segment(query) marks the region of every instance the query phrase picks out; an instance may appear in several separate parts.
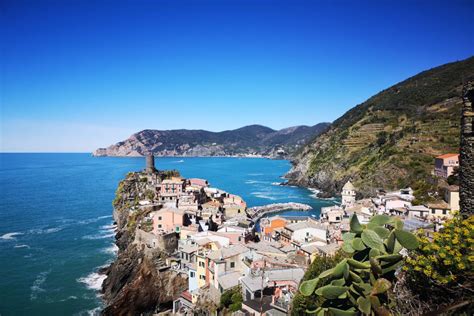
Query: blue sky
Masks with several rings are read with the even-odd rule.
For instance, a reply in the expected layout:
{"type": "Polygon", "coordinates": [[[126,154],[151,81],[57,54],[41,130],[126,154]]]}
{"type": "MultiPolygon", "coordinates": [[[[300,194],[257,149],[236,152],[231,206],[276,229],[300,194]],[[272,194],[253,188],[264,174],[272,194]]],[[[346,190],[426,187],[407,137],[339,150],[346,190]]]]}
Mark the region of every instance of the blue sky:
{"type": "Polygon", "coordinates": [[[141,129],[203,129],[219,131],[257,123],[277,129],[295,125],[312,125],[324,121],[333,121],[349,109],[381,90],[421,71],[448,62],[464,59],[474,54],[474,38],[469,31],[472,27],[471,15],[474,10],[473,1],[326,1],[178,1],[42,1],[2,0],[0,13],[1,57],[0,99],[1,105],[1,151],[89,151],[124,139],[141,129]]]}

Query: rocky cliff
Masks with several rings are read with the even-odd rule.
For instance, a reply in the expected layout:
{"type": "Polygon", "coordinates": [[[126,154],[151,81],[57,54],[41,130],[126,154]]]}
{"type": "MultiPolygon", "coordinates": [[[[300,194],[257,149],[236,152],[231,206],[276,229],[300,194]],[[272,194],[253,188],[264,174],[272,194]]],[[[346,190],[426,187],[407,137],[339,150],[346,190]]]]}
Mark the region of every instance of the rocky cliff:
{"type": "MultiPolygon", "coordinates": [[[[187,286],[187,277],[172,270],[158,270],[167,255],[160,251],[145,251],[144,246],[134,243],[137,226],[141,219],[149,213],[151,209],[137,208],[137,201],[146,195],[150,187],[142,173],[129,173],[126,178],[119,185],[114,202],[114,219],[117,224],[116,244],[119,248],[118,256],[114,262],[102,272],[107,275],[102,287],[103,295],[106,305],[102,315],[129,315],[150,314],[170,307],[172,303],[187,286]]],[[[157,176],[164,176],[162,173],[157,176]]]]}
{"type": "Polygon", "coordinates": [[[429,199],[431,194],[436,194],[438,180],[431,175],[435,156],[445,153],[459,152],[459,139],[462,102],[462,82],[474,78],[474,57],[465,60],[447,64],[428,70],[386,89],[350,110],[332,124],[330,128],[301,149],[296,156],[293,167],[287,175],[291,183],[318,188],[327,196],[340,192],[342,186],[349,178],[364,195],[370,195],[378,188],[393,189],[411,185],[422,199],[429,199]]]}
{"type": "Polygon", "coordinates": [[[283,129],[278,131],[259,125],[252,125],[233,130],[218,132],[212,132],[201,130],[144,130],[133,135],[128,139],[106,148],[99,148],[92,154],[96,156],[140,156],[150,154],[157,156],[234,156],[257,155],[275,158],[286,158],[322,132],[327,129],[330,123],[321,123],[313,126],[297,126],[283,129]]]}

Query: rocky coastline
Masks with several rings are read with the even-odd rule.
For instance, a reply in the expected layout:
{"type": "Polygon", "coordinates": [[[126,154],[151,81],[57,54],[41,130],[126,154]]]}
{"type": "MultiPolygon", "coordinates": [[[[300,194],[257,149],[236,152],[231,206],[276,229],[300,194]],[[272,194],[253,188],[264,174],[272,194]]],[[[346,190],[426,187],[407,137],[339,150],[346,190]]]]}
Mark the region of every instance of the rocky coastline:
{"type": "Polygon", "coordinates": [[[141,218],[146,216],[146,212],[137,211],[130,217],[130,201],[142,196],[146,190],[146,184],[140,178],[137,173],[129,173],[126,178],[120,183],[116,193],[116,198],[113,203],[114,207],[113,218],[117,225],[116,244],[119,248],[117,258],[110,266],[99,271],[107,275],[102,285],[102,291],[105,307],[102,311],[101,315],[124,315],[151,314],[162,309],[168,308],[174,298],[186,288],[187,278],[177,272],[170,270],[159,271],[156,267],[158,261],[163,260],[168,254],[161,251],[144,251],[143,246],[140,248],[134,243],[135,237],[136,222],[141,218]]]}

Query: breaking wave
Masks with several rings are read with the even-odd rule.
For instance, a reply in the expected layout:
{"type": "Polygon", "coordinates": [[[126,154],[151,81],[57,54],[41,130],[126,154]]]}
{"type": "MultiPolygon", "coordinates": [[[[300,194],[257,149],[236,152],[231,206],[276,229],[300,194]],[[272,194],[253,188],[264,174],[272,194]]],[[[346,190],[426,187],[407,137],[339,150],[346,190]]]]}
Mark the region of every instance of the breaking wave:
{"type": "Polygon", "coordinates": [[[102,250],[101,252],[108,254],[116,255],[118,253],[118,249],[119,249],[117,245],[113,244],[111,246],[103,249],[102,250]]]}
{"type": "Polygon", "coordinates": [[[30,246],[25,244],[18,244],[13,247],[15,248],[30,248],[30,246]]]}
{"type": "Polygon", "coordinates": [[[114,234],[116,233],[111,232],[113,233],[103,234],[87,235],[82,237],[82,239],[88,240],[92,240],[103,239],[110,238],[116,235],[114,234]]]}
{"type": "Polygon", "coordinates": [[[12,240],[16,239],[15,236],[22,235],[25,233],[17,232],[10,232],[12,233],[7,233],[1,236],[0,235],[0,239],[5,240],[12,240]]]}
{"type": "Polygon", "coordinates": [[[88,275],[84,277],[77,279],[77,283],[78,282],[85,284],[87,288],[91,290],[100,291],[102,287],[103,282],[107,276],[103,274],[100,274],[96,272],[93,272],[88,275]]]}

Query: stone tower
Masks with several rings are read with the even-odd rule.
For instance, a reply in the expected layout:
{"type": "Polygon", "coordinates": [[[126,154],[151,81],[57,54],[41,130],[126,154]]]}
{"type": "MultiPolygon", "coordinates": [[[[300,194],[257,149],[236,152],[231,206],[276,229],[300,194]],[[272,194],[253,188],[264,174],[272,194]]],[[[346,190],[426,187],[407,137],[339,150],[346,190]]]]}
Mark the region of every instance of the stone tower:
{"type": "Polygon", "coordinates": [[[154,156],[152,155],[146,155],[146,167],[145,172],[150,173],[154,173],[156,171],[155,164],[154,156]]]}
{"type": "Polygon", "coordinates": [[[461,125],[460,171],[460,210],[462,214],[469,215],[474,214],[474,110],[473,106],[474,92],[474,88],[471,81],[464,86],[463,93],[463,103],[461,125]]]}

